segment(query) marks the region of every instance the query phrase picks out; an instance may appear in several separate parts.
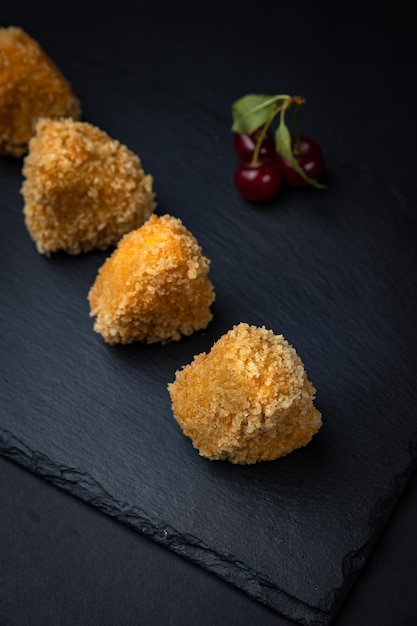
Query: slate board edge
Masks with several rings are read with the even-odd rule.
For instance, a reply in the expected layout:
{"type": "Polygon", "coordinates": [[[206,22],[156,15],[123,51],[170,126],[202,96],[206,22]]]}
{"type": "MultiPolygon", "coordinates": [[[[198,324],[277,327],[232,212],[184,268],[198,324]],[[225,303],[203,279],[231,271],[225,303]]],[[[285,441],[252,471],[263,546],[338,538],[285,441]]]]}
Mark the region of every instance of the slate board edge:
{"type": "MultiPolygon", "coordinates": [[[[272,582],[264,579],[244,563],[230,555],[219,554],[194,536],[182,534],[163,520],[152,519],[138,507],[118,500],[111,495],[88,473],[58,464],[42,453],[32,450],[21,440],[7,430],[0,427],[0,454],[104,513],[124,524],[142,533],[158,543],[219,577],[229,584],[285,617],[305,626],[325,626],[331,623],[338,612],[367,560],[395,506],[417,466],[417,459],[413,453],[414,460],[400,476],[395,477],[395,489],[384,502],[377,503],[375,510],[383,510],[378,519],[378,529],[373,539],[358,550],[347,555],[343,562],[344,583],[342,587],[330,591],[320,604],[325,608],[311,606],[285,592],[272,582]]],[[[411,447],[417,447],[417,438],[411,447]]]]}
{"type": "Polygon", "coordinates": [[[322,605],[326,607],[331,606],[334,611],[332,619],[336,616],[353,587],[370,556],[379,541],[388,522],[412,477],[417,471],[417,431],[409,444],[409,463],[405,465],[403,471],[392,477],[392,489],[387,492],[386,496],[379,499],[371,511],[369,517],[369,524],[374,530],[369,539],[360,549],[348,553],[343,560],[342,567],[345,585],[338,589],[331,590],[323,600],[322,605]]]}

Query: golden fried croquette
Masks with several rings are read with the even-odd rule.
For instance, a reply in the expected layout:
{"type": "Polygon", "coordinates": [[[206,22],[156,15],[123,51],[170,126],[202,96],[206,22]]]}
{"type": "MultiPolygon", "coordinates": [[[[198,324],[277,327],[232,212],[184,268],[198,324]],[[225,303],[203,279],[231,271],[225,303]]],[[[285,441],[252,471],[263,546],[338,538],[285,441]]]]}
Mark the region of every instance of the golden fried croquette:
{"type": "Polygon", "coordinates": [[[124,234],[142,225],[151,214],[155,207],[152,176],[144,174],[139,157],[119,142],[95,126],[68,118],[59,120],[43,119],[38,121],[35,134],[30,141],[29,151],[24,160],[23,171],[24,179],[21,191],[25,202],[23,211],[27,228],[39,252],[46,255],[61,250],[74,255],[96,249],[103,249],[116,244],[124,234]]]}
{"type": "Polygon", "coordinates": [[[210,352],[197,355],[191,363],[176,373],[174,382],[168,385],[174,416],[185,434],[199,451],[201,455],[213,460],[228,460],[234,463],[253,463],[270,460],[286,455],[295,449],[306,445],[320,428],[322,423],[320,412],[313,405],[315,389],[307,378],[302,361],[292,346],[280,335],[276,335],[270,330],[240,323],[225,334],[214,344],[210,352]]]}
{"type": "Polygon", "coordinates": [[[80,104],[69,83],[38,43],[20,28],[11,26],[7,28],[0,28],[0,154],[21,157],[27,152],[29,139],[34,133],[37,120],[41,117],[59,118],[64,117],[80,118],[81,112],[80,104]]]}
{"type": "Polygon", "coordinates": [[[127,344],[136,341],[151,343],[178,340],[184,335],[190,335],[195,331],[204,329],[212,319],[210,308],[215,296],[213,287],[208,277],[209,261],[203,254],[197,240],[185,227],[180,220],[169,215],[157,216],[153,214],[142,227],[125,235],[114,252],[103,264],[88,295],[92,317],[96,316],[94,330],[102,335],[106,342],[127,344]]]}

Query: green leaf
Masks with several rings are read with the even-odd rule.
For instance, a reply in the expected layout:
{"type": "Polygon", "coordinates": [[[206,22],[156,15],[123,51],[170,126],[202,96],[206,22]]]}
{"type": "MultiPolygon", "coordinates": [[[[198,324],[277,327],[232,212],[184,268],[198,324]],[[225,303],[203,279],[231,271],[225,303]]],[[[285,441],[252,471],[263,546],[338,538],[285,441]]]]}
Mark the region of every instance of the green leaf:
{"type": "Polygon", "coordinates": [[[284,111],[283,111],[280,118],[280,122],[275,133],[275,139],[276,149],[280,154],[293,168],[302,178],[312,186],[321,189],[327,188],[326,186],[318,182],[318,181],[307,176],[302,168],[298,164],[292,152],[291,143],[291,135],[289,130],[284,121],[284,111]]]}
{"type": "Polygon", "coordinates": [[[250,134],[266,123],[276,108],[279,100],[283,100],[289,97],[285,95],[275,95],[275,96],[259,94],[249,94],[239,99],[233,103],[232,108],[233,123],[232,128],[233,132],[250,134]]]}

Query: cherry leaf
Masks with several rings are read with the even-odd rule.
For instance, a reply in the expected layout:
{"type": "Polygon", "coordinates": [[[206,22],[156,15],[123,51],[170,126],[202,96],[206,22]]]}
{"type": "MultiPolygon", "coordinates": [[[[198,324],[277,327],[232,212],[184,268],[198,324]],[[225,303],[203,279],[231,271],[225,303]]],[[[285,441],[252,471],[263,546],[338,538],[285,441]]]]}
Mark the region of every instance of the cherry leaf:
{"type": "Polygon", "coordinates": [[[286,98],[288,96],[275,96],[259,94],[248,94],[234,102],[232,106],[232,112],[233,120],[232,131],[238,133],[244,133],[251,134],[260,127],[266,124],[274,110],[276,109],[278,100],[286,98]]]}
{"type": "Polygon", "coordinates": [[[291,139],[291,135],[289,130],[284,121],[284,115],[282,114],[278,127],[275,133],[275,139],[276,149],[279,153],[303,179],[311,185],[317,188],[322,189],[326,188],[326,186],[318,182],[318,181],[307,176],[304,171],[297,162],[292,152],[291,139]]]}

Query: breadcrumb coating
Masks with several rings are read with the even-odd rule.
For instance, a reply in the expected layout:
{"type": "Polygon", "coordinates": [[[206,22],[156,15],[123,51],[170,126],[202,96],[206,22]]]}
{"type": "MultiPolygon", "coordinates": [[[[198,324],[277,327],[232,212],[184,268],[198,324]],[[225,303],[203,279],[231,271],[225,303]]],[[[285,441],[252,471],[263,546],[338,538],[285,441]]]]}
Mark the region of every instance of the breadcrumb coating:
{"type": "Polygon", "coordinates": [[[27,152],[29,140],[34,133],[37,120],[41,117],[59,118],[64,117],[80,118],[81,112],[80,103],[67,80],[38,43],[19,27],[11,26],[6,28],[0,28],[0,155],[22,156],[27,152]]]}
{"type": "Polygon", "coordinates": [[[124,234],[142,225],[151,214],[155,207],[152,176],[144,174],[139,157],[104,131],[91,124],[66,118],[58,120],[42,119],[38,121],[35,134],[30,140],[28,153],[24,160],[23,169],[24,180],[21,190],[25,202],[23,211],[27,228],[40,253],[48,255],[61,250],[73,255],[97,249],[105,249],[119,241],[124,234]]]}
{"type": "Polygon", "coordinates": [[[109,343],[130,343],[136,341],[151,343],[178,340],[184,335],[190,335],[195,331],[204,329],[212,319],[210,307],[215,298],[214,289],[208,277],[209,260],[205,257],[195,237],[185,228],[180,219],[168,215],[158,216],[152,215],[142,227],[124,236],[113,253],[102,266],[88,295],[91,315],[96,317],[94,328],[109,343]]]}
{"type": "Polygon", "coordinates": [[[175,381],[168,386],[174,416],[185,434],[204,457],[214,460],[228,460],[234,463],[248,464],[275,459],[307,444],[322,425],[321,414],[313,405],[316,390],[306,376],[303,363],[293,347],[280,335],[276,335],[270,330],[240,323],[225,334],[214,344],[210,352],[197,355],[190,364],[176,372],[175,381]]]}

